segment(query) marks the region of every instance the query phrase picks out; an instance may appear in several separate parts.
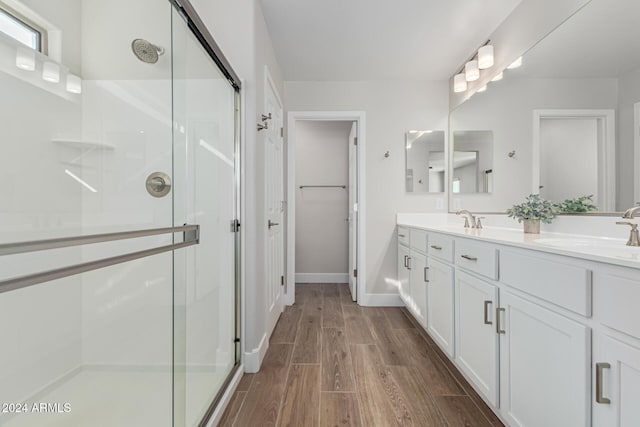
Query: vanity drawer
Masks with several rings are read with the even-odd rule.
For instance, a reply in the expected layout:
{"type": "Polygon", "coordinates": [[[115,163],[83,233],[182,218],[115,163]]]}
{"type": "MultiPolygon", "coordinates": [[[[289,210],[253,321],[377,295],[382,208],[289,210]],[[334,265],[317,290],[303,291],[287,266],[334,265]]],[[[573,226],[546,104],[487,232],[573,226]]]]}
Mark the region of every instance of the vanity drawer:
{"type": "Polygon", "coordinates": [[[409,229],[405,227],[398,227],[398,243],[403,244],[401,245],[409,246],[409,229]]]}
{"type": "Polygon", "coordinates": [[[444,260],[450,263],[454,262],[453,261],[454,238],[446,235],[434,233],[428,233],[428,248],[427,246],[428,255],[436,257],[444,260]]]}
{"type": "Polygon", "coordinates": [[[466,239],[457,239],[455,245],[455,262],[458,266],[495,280],[498,278],[498,249],[489,244],[466,239]]]}
{"type": "Polygon", "coordinates": [[[584,316],[591,317],[592,285],[592,275],[589,269],[568,263],[563,263],[536,256],[534,252],[515,252],[503,250],[500,255],[500,264],[499,269],[500,281],[522,291],[584,316]]]}
{"type": "Polygon", "coordinates": [[[640,312],[637,305],[640,300],[640,274],[636,271],[630,271],[619,274],[613,274],[595,271],[594,276],[594,315],[600,323],[636,338],[640,340],[640,312]]]}
{"type": "Polygon", "coordinates": [[[427,233],[425,230],[415,229],[411,228],[410,231],[410,247],[423,253],[427,254],[427,233]]]}

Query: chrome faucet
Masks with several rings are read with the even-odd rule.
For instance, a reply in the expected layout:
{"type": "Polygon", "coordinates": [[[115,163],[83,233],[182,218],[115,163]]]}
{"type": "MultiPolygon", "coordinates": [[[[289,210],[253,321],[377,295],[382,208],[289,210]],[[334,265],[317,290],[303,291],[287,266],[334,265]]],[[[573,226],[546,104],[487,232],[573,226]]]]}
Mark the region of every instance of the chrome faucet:
{"type": "MultiPolygon", "coordinates": [[[[619,221],[615,224],[622,225],[628,225],[631,227],[630,234],[629,238],[626,244],[628,246],[640,246],[640,235],[638,229],[638,224],[634,222],[628,221],[619,221]]],[[[640,206],[636,206],[626,210],[621,218],[625,219],[633,219],[640,210],[640,206]]]]}
{"type": "Polygon", "coordinates": [[[464,228],[469,228],[471,225],[471,228],[479,228],[477,221],[476,223],[476,218],[472,213],[467,210],[462,210],[456,211],[456,215],[465,215],[465,219],[464,228]]]}
{"type": "Polygon", "coordinates": [[[639,210],[640,212],[640,206],[636,206],[626,210],[623,215],[622,218],[626,219],[630,219],[634,218],[634,217],[639,210]]]}

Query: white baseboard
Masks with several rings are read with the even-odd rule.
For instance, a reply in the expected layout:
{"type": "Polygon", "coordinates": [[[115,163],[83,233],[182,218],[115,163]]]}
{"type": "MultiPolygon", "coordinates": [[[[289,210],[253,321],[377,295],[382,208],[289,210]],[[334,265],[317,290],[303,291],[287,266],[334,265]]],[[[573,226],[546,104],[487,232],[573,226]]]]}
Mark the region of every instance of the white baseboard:
{"type": "Polygon", "coordinates": [[[266,334],[264,334],[260,342],[259,347],[254,349],[250,352],[245,352],[243,364],[244,364],[245,372],[250,373],[255,373],[259,371],[263,359],[264,359],[266,352],[268,348],[268,339],[266,334]]]}
{"type": "Polygon", "coordinates": [[[367,293],[358,298],[358,304],[364,306],[385,306],[404,307],[405,305],[401,298],[399,294],[373,294],[367,293]]]}
{"type": "Polygon", "coordinates": [[[226,390],[212,415],[206,425],[208,427],[213,427],[217,426],[220,421],[225,410],[230,402],[233,395],[236,389],[239,384],[241,379],[244,374],[244,369],[243,365],[240,365],[226,390]]]}
{"type": "Polygon", "coordinates": [[[348,273],[295,273],[295,279],[296,283],[348,283],[349,277],[348,273]]]}

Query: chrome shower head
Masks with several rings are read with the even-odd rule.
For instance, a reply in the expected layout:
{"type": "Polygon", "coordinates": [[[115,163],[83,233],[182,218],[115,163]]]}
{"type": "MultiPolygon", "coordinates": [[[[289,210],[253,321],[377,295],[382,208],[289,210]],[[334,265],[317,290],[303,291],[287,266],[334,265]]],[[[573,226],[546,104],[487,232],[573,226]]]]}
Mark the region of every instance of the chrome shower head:
{"type": "Polygon", "coordinates": [[[164,48],[155,45],[143,39],[134,39],[131,44],[132,50],[138,59],[146,63],[153,64],[157,62],[159,57],[164,54],[164,48]]]}

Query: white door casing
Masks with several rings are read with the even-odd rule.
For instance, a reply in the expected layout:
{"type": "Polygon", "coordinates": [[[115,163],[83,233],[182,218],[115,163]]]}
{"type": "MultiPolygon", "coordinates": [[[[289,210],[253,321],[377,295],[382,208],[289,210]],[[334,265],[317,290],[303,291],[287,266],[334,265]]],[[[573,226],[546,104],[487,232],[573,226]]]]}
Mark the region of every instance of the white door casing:
{"type": "Polygon", "coordinates": [[[284,209],[284,148],[282,131],[283,121],[283,111],[281,102],[267,68],[265,66],[265,107],[264,114],[271,117],[264,120],[268,128],[260,131],[264,139],[265,165],[264,187],[265,191],[265,210],[264,227],[266,233],[265,262],[265,276],[269,323],[268,336],[271,334],[283,310],[284,298],[284,261],[284,209]]]}
{"type": "Polygon", "coordinates": [[[546,119],[592,118],[597,120],[598,126],[598,147],[597,152],[598,182],[597,197],[599,201],[598,205],[601,211],[610,212],[615,211],[615,192],[616,188],[615,165],[615,110],[582,110],[563,109],[559,110],[533,110],[532,173],[532,193],[537,194],[540,188],[541,144],[541,122],[546,119]]]}
{"type": "MultiPolygon", "coordinates": [[[[289,111],[287,118],[287,156],[286,165],[288,171],[295,171],[295,137],[296,121],[301,120],[341,121],[356,122],[358,144],[356,148],[357,167],[357,195],[366,195],[366,165],[364,161],[365,157],[366,121],[365,113],[361,111],[289,111]]],[[[292,249],[286,251],[286,304],[291,305],[295,303],[295,249],[295,211],[296,189],[295,173],[288,173],[287,178],[287,201],[286,205],[287,231],[287,247],[292,249]]],[[[356,283],[356,292],[358,303],[362,305],[369,305],[370,296],[365,292],[366,274],[366,266],[364,254],[366,246],[366,198],[361,196],[357,199],[358,217],[355,225],[357,238],[356,245],[356,263],[358,270],[358,275],[356,283]]]]}
{"type": "Polygon", "coordinates": [[[349,206],[348,221],[349,243],[349,263],[348,267],[350,292],[353,301],[357,300],[357,273],[358,266],[357,259],[358,247],[357,249],[358,226],[358,211],[357,207],[358,199],[358,189],[357,184],[358,170],[357,147],[357,122],[353,122],[349,138],[349,185],[348,190],[349,206]]]}

